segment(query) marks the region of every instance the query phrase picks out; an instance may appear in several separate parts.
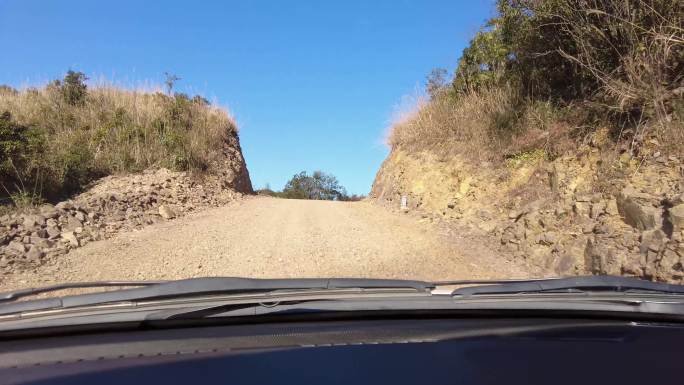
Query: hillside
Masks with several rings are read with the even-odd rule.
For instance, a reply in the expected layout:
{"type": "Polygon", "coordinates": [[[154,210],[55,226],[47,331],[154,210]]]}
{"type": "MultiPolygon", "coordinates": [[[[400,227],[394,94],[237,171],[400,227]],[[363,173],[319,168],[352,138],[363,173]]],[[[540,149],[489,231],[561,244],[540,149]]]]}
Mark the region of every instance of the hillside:
{"type": "Polygon", "coordinates": [[[428,80],[427,97],[415,110],[394,124],[388,141],[392,151],[377,174],[370,197],[393,209],[400,209],[402,197],[406,197],[408,209],[465,228],[475,228],[490,234],[503,256],[511,255],[526,266],[531,275],[620,274],[681,283],[684,276],[684,157],[684,32],[682,28],[683,2],[648,0],[581,2],[566,0],[521,1],[497,1],[497,15],[487,23],[466,48],[451,80],[444,78],[445,71],[435,71],[428,80]]]}
{"type": "Polygon", "coordinates": [[[146,169],[163,167],[176,171],[186,171],[198,176],[207,175],[221,175],[225,186],[251,193],[251,183],[240,148],[236,123],[224,109],[211,104],[201,96],[189,96],[181,93],[129,90],[107,85],[88,87],[84,73],[69,71],[64,79],[54,81],[44,87],[18,90],[5,86],[0,87],[0,179],[2,186],[0,197],[19,206],[47,201],[55,202],[80,191],[91,182],[108,175],[142,171],[146,169]]]}
{"type": "Polygon", "coordinates": [[[124,230],[136,230],[155,223],[170,220],[207,207],[223,205],[253,191],[239,141],[237,126],[228,113],[199,96],[122,89],[110,86],[86,87],[84,74],[71,72],[62,80],[53,82],[41,89],[16,90],[5,86],[0,89],[0,179],[2,204],[0,214],[0,269],[11,271],[36,268],[50,259],[91,242],[112,237],[124,230]]]}

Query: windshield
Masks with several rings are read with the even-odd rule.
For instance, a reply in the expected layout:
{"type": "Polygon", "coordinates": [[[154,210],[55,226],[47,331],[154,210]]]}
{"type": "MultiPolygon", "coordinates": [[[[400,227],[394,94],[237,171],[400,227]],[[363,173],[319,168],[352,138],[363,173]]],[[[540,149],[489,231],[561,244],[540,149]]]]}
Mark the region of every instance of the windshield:
{"type": "Polygon", "coordinates": [[[684,278],[684,2],[666,0],[610,0],[586,3],[572,0],[404,1],[307,1],[117,2],[6,0],[0,6],[0,291],[78,282],[111,281],[158,281],[203,277],[284,278],[372,278],[435,281],[542,278],[587,275],[619,275],[677,284],[684,278]]]}

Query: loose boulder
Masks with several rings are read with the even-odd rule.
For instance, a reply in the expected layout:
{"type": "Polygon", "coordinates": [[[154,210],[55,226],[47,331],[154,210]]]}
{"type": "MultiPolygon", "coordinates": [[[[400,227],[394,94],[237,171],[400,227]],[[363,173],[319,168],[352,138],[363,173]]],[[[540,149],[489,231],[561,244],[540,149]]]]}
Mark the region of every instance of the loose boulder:
{"type": "Polygon", "coordinates": [[[652,202],[657,200],[648,194],[641,193],[632,188],[627,187],[617,196],[617,206],[619,214],[623,217],[624,221],[633,227],[639,230],[649,230],[658,227],[662,221],[662,210],[654,207],[652,202]]]}
{"type": "Polygon", "coordinates": [[[672,225],[674,231],[684,231],[684,204],[680,204],[669,209],[669,219],[672,225]]]}
{"type": "Polygon", "coordinates": [[[160,205],[158,211],[160,216],[161,216],[165,219],[172,219],[176,217],[175,213],[170,207],[165,205],[160,205]]]}

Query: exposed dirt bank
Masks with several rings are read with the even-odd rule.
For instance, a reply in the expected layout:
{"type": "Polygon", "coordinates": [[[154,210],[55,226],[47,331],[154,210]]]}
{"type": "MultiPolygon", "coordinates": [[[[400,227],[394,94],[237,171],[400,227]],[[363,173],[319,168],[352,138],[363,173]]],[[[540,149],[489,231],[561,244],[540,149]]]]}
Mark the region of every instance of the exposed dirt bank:
{"type": "Polygon", "coordinates": [[[439,156],[428,150],[420,152],[394,148],[378,173],[370,197],[384,206],[399,210],[403,196],[409,212],[420,212],[435,220],[449,222],[454,226],[479,229],[487,233],[499,246],[500,255],[511,255],[524,266],[529,275],[609,274],[635,276],[662,281],[681,283],[684,278],[684,165],[676,156],[661,156],[656,143],[641,158],[632,158],[625,154],[619,157],[611,156],[611,149],[595,140],[572,153],[550,161],[534,152],[510,159],[503,165],[465,163],[457,157],[439,156]]]}

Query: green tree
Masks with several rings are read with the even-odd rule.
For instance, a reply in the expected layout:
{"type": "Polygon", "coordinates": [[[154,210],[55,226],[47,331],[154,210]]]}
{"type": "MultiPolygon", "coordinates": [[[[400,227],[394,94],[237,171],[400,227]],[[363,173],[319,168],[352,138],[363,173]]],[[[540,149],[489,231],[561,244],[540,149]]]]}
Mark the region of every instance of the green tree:
{"type": "Polygon", "coordinates": [[[448,82],[447,77],[448,73],[446,69],[442,68],[434,68],[427,77],[426,82],[426,91],[432,100],[435,98],[446,89],[446,86],[448,82]]]}
{"type": "Polygon", "coordinates": [[[330,200],[342,200],[346,198],[346,190],[333,175],[327,174],[321,171],[314,171],[312,175],[308,175],[306,171],[302,171],[291,178],[285,186],[281,194],[284,198],[295,199],[330,200]]]}
{"type": "Polygon", "coordinates": [[[71,105],[82,105],[87,94],[87,87],[85,83],[88,79],[83,72],[76,72],[70,69],[65,76],[60,86],[60,90],[65,101],[71,105]]]}

